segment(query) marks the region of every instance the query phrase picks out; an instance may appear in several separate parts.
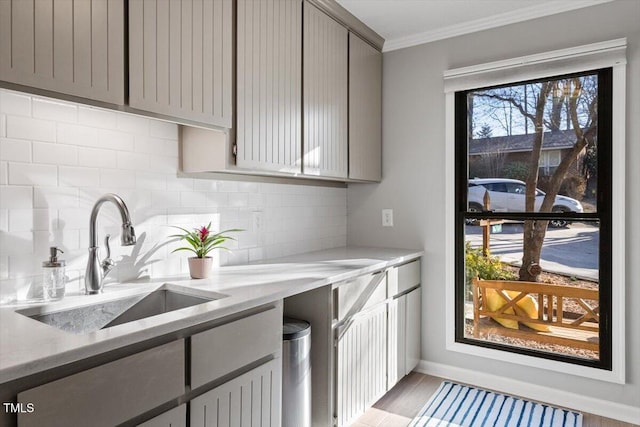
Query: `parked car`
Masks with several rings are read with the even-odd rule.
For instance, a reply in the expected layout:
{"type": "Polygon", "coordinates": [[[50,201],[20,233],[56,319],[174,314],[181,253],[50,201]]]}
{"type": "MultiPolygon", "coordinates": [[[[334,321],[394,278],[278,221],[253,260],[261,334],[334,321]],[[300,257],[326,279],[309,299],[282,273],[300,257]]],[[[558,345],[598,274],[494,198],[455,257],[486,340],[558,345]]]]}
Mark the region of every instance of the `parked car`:
{"type": "MultiPolygon", "coordinates": [[[[525,200],[526,184],[522,181],[513,179],[495,178],[478,178],[474,179],[470,179],[468,185],[468,212],[481,212],[483,209],[483,203],[485,192],[489,190],[490,202],[490,210],[497,212],[525,212],[525,200]]],[[[583,212],[583,206],[579,201],[569,197],[561,195],[557,195],[552,208],[552,212],[583,212]]],[[[545,194],[542,190],[536,188],[535,206],[535,211],[539,211],[543,201],[545,194]]],[[[556,219],[549,222],[551,227],[565,227],[569,222],[565,220],[556,219]]],[[[474,220],[470,220],[467,224],[473,224],[474,220]]]]}

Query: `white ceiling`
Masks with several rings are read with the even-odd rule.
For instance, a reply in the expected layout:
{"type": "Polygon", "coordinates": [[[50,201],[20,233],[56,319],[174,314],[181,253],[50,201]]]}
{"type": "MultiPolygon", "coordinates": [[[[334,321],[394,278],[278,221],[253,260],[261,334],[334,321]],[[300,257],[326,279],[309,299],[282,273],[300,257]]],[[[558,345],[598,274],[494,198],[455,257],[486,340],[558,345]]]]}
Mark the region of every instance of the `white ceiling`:
{"type": "Polygon", "coordinates": [[[383,51],[388,51],[491,28],[606,2],[614,0],[336,0],[345,8],[379,34],[386,39],[383,51]]]}

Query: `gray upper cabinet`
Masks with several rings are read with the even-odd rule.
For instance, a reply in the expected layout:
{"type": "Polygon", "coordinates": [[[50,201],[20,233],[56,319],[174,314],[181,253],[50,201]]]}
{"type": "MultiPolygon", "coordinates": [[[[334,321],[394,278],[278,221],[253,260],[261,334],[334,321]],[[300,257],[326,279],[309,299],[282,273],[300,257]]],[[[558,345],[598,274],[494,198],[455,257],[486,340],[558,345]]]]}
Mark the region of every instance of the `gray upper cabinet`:
{"type": "Polygon", "coordinates": [[[302,52],[302,0],[237,0],[237,119],[236,140],[237,148],[236,163],[239,168],[286,173],[299,173],[301,169],[301,136],[302,108],[301,104],[302,52]]]}
{"type": "Polygon", "coordinates": [[[349,178],[359,180],[380,181],[382,162],[381,156],[382,144],[381,126],[382,114],[382,53],[354,34],[350,32],[349,37],[349,178]]]}
{"type": "Polygon", "coordinates": [[[335,178],[347,178],[348,162],[348,148],[347,144],[348,128],[348,32],[346,28],[311,4],[304,3],[303,92],[304,132],[303,144],[304,162],[303,173],[335,178]]]}
{"type": "Polygon", "coordinates": [[[0,80],[7,82],[120,105],[125,103],[125,70],[124,51],[125,30],[124,2],[120,0],[50,0],[46,1],[2,0],[0,6],[0,80]]]}
{"type": "Polygon", "coordinates": [[[233,36],[233,0],[130,0],[129,5],[129,55],[130,105],[135,108],[180,119],[221,127],[231,128],[233,119],[232,104],[233,36]]]}

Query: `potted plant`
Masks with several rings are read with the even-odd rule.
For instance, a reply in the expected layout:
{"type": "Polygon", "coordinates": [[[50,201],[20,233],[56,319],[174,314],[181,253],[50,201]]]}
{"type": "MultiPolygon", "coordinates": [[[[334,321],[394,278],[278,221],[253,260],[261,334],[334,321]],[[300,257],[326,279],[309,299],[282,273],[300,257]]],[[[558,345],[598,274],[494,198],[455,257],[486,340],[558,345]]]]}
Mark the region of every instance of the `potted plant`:
{"type": "Polygon", "coordinates": [[[228,248],[221,246],[226,240],[236,240],[227,234],[228,233],[243,231],[242,229],[230,229],[222,231],[218,233],[211,233],[211,222],[208,225],[190,230],[181,227],[173,226],[183,231],[183,234],[178,234],[170,236],[171,237],[186,241],[190,245],[174,249],[172,252],[183,251],[191,251],[196,255],[189,258],[189,268],[191,277],[195,279],[205,278],[209,276],[212,269],[213,259],[207,255],[214,249],[223,249],[228,250],[228,248]]]}

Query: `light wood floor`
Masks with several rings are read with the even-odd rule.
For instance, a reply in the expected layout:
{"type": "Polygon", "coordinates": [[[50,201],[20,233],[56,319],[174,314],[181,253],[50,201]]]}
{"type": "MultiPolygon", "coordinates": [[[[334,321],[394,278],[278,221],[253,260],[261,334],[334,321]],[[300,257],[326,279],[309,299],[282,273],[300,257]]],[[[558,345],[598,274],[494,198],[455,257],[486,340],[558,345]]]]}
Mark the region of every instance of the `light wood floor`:
{"type": "MultiPolygon", "coordinates": [[[[439,386],[444,379],[413,372],[403,379],[371,408],[353,423],[351,427],[406,427],[416,415],[439,386]]],[[[583,427],[639,427],[639,426],[605,418],[590,414],[583,413],[583,427]]]]}

